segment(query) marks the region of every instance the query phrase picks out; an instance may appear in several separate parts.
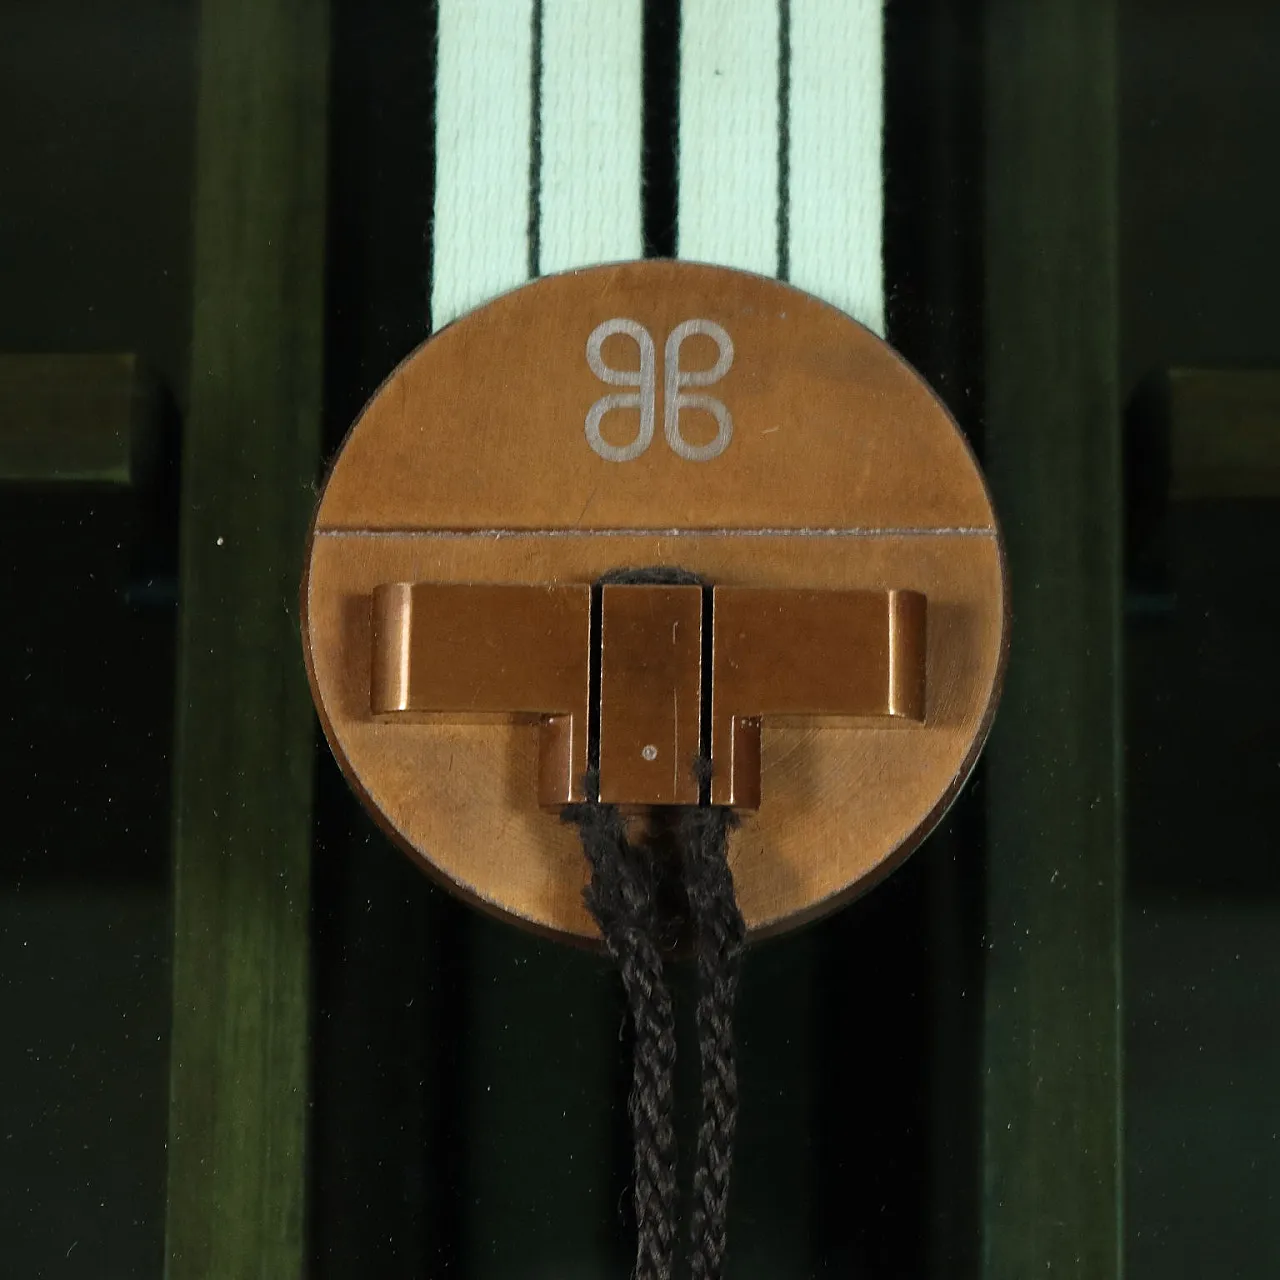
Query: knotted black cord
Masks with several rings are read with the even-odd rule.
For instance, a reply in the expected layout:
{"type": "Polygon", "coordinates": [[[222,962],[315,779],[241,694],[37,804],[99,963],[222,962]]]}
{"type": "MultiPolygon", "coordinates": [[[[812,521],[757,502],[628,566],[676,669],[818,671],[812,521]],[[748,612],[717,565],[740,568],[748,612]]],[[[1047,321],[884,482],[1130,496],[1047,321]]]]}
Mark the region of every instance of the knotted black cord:
{"type": "MultiPolygon", "coordinates": [[[[634,1280],[671,1280],[674,1258],[677,1206],[676,1153],[673,1121],[675,1044],[673,1006],[663,970],[663,953],[671,948],[680,923],[664,899],[660,849],[632,844],[618,807],[590,800],[565,809],[564,818],[578,826],[592,875],[583,897],[622,976],[634,1027],[633,1073],[629,1107],[633,1131],[637,1250],[634,1280]]],[[[737,821],[729,807],[701,806],[681,810],[673,828],[698,980],[696,1021],[701,1069],[701,1105],[690,1229],[690,1267],[694,1280],[721,1280],[726,1239],[728,1197],[738,1096],[732,1016],[746,934],[727,858],[727,836],[737,821]]],[[[623,569],[604,576],[602,583],[703,585],[697,576],[679,569],[623,569]]],[[[710,762],[701,757],[696,764],[703,789],[710,780],[710,762]]],[[[594,764],[586,786],[588,796],[598,796],[598,770],[594,764]]]]}

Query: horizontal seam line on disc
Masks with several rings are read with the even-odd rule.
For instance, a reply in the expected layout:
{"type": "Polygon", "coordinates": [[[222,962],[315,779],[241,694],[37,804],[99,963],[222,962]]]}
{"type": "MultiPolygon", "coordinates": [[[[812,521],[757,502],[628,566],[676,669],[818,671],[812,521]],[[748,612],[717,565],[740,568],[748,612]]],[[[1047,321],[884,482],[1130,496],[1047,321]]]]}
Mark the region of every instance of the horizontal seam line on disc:
{"type": "Polygon", "coordinates": [[[457,539],[632,537],[750,537],[851,538],[913,537],[995,537],[995,527],[973,526],[946,527],[814,528],[625,528],[590,529],[565,528],[397,529],[349,528],[342,527],[318,528],[315,533],[317,537],[457,539]]]}

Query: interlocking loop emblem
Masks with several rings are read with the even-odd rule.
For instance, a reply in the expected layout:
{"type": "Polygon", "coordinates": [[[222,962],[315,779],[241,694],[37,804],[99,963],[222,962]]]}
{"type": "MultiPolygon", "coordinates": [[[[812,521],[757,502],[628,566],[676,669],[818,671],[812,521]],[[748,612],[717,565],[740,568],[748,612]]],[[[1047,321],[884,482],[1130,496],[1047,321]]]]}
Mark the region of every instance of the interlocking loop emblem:
{"type": "MultiPolygon", "coordinates": [[[[628,318],[618,317],[599,324],[587,339],[586,358],[593,373],[607,385],[635,387],[635,391],[609,394],[595,401],[587,413],[584,432],[593,451],[610,462],[629,462],[642,455],[652,442],[656,419],[656,346],[647,328],[628,318]],[[634,439],[626,445],[612,445],[602,437],[601,424],[605,414],[618,409],[638,409],[640,422],[634,439]],[[617,333],[632,338],[639,350],[639,369],[630,370],[612,368],[603,361],[603,343],[617,333]]],[[[733,418],[725,403],[707,394],[685,392],[686,387],[708,387],[720,381],[731,368],[735,354],[732,339],[723,327],[708,319],[692,318],[677,325],[667,337],[664,349],[664,435],[672,451],[688,461],[708,461],[725,452],[733,436],[733,418]],[[681,347],[687,338],[697,335],[708,337],[718,345],[717,359],[710,369],[685,371],[680,365],[681,347]],[[715,437],[703,446],[690,443],[680,431],[680,413],[687,408],[708,411],[718,424],[715,437]]]]}
{"type": "Polygon", "coordinates": [[[652,336],[643,326],[628,318],[615,318],[602,323],[589,336],[586,349],[588,363],[594,374],[605,384],[638,387],[638,392],[616,393],[599,398],[591,407],[586,418],[585,433],[592,450],[610,462],[628,462],[644,454],[652,441],[655,425],[655,347],[652,336]],[[600,427],[604,415],[614,409],[639,409],[639,427],[633,442],[624,446],[612,446],[603,437],[600,427]],[[602,352],[604,340],[615,334],[623,334],[633,339],[639,348],[640,361],[638,370],[617,370],[605,364],[602,352]]]}

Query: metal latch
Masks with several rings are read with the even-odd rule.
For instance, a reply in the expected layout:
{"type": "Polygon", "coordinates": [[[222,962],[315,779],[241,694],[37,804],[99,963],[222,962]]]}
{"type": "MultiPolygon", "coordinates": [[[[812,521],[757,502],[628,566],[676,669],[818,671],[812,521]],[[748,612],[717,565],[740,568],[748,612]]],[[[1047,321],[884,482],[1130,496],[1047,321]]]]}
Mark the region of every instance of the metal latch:
{"type": "Polygon", "coordinates": [[[372,603],[371,710],[381,721],[490,721],[498,717],[541,721],[537,801],[549,809],[590,799],[627,806],[718,804],[752,811],[761,803],[760,739],[762,718],[818,717],[829,724],[920,723],[925,711],[926,597],[912,590],[813,590],[798,588],[633,584],[478,584],[390,583],[374,589],[372,603]],[[699,786],[698,759],[711,762],[710,787],[699,786]],[[585,786],[598,767],[598,796],[587,796],[585,786]]]}

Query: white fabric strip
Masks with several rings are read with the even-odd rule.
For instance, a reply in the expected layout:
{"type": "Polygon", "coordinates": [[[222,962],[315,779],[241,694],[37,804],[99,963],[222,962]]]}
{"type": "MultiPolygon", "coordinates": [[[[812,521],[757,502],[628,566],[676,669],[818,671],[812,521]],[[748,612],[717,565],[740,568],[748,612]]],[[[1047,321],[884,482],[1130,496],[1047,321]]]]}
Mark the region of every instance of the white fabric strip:
{"type": "Polygon", "coordinates": [[[436,166],[431,304],[432,327],[436,330],[478,304],[527,280],[532,93],[532,36],[533,0],[439,0],[436,107],[436,166]]]}
{"type": "Polygon", "coordinates": [[[680,92],[678,250],[680,257],[712,261],[772,274],[782,271],[798,286],[835,304],[881,335],[885,331],[882,242],[883,16],[880,0],[685,0],[682,15],[680,92]],[[780,137],[787,139],[784,172],[779,174],[780,137]]]}
{"type": "Polygon", "coordinates": [[[779,12],[777,0],[684,0],[681,12],[677,251],[680,258],[714,262],[771,275],[777,273],[779,12]]]}
{"type": "Polygon", "coordinates": [[[881,0],[790,0],[789,278],[795,285],[830,301],[883,337],[885,317],[882,243],[883,17],[881,0]]]}
{"type": "Polygon", "coordinates": [[[642,137],[642,0],[544,0],[542,47],[540,227],[539,271],[549,273],[585,264],[642,257],[641,159],[642,137]]]}

